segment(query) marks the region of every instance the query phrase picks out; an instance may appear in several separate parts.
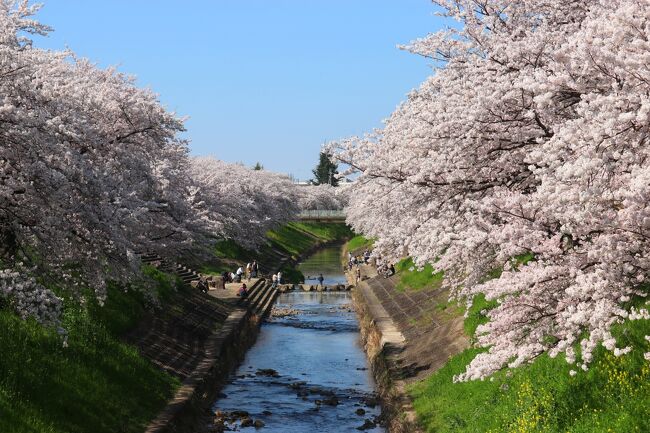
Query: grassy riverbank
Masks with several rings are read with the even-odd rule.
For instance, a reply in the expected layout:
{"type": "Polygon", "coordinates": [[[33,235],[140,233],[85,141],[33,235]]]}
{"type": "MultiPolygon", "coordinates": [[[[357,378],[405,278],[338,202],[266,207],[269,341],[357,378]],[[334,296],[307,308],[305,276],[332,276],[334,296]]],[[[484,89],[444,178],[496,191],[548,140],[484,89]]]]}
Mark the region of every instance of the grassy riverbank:
{"type": "Polygon", "coordinates": [[[355,253],[361,252],[362,250],[367,248],[371,248],[374,242],[372,239],[368,239],[361,235],[356,235],[348,241],[346,247],[348,251],[355,253]]]}
{"type": "MultiPolygon", "coordinates": [[[[32,432],[63,433],[88,433],[141,432],[149,421],[155,416],[173,394],[179,382],[169,375],[160,371],[139,355],[135,349],[121,341],[121,335],[137,323],[149,302],[139,290],[127,292],[111,287],[106,305],[100,307],[90,293],[84,307],[70,299],[66,299],[63,326],[68,332],[68,347],[63,346],[61,337],[52,328],[45,328],[32,321],[23,321],[6,308],[0,310],[0,431],[4,433],[32,432]]],[[[171,293],[171,280],[153,269],[147,269],[156,286],[156,291],[162,301],[171,293]]]]}
{"type": "MultiPolygon", "coordinates": [[[[601,347],[596,351],[593,362],[588,371],[580,371],[573,377],[569,373],[572,368],[561,355],[554,359],[543,355],[530,365],[497,374],[491,380],[453,383],[453,376],[464,371],[465,367],[479,351],[475,349],[469,349],[451,358],[444,367],[425,380],[411,387],[410,391],[418,417],[426,431],[431,433],[462,432],[518,433],[547,432],[595,433],[604,432],[650,432],[650,366],[643,356],[644,352],[650,350],[644,336],[650,334],[650,324],[647,320],[621,324],[616,331],[622,346],[629,344],[636,348],[628,356],[616,357],[601,347]]],[[[465,329],[469,336],[473,336],[478,325],[487,319],[481,312],[494,305],[479,298],[465,319],[465,329]]],[[[418,281],[425,278],[415,274],[410,278],[418,281]]],[[[402,274],[401,281],[409,280],[402,274]]]]}
{"type": "MultiPolygon", "coordinates": [[[[439,362],[440,369],[407,387],[419,420],[427,433],[534,433],[561,433],[650,432],[650,366],[644,358],[644,353],[650,351],[650,344],[643,338],[650,333],[650,321],[640,320],[619,325],[615,330],[621,348],[630,344],[634,349],[630,354],[618,357],[601,347],[597,350],[587,372],[566,363],[563,354],[554,359],[542,355],[531,364],[509,371],[503,371],[486,380],[454,384],[453,377],[463,372],[468,364],[480,350],[473,347],[463,351],[452,350],[439,362]],[[580,371],[571,376],[572,368],[580,371]]],[[[380,286],[395,291],[387,297],[379,294],[381,300],[394,309],[396,305],[406,308],[409,297],[428,293],[440,299],[427,298],[426,313],[414,313],[413,318],[401,324],[402,330],[412,337],[411,345],[405,352],[403,363],[435,363],[440,357],[436,355],[450,348],[448,340],[435,334],[451,319],[458,321],[457,332],[474,340],[477,327],[487,321],[485,312],[496,305],[494,301],[487,301],[481,296],[477,297],[472,308],[467,313],[461,304],[447,301],[447,293],[438,291],[444,277],[442,273],[434,274],[430,265],[418,270],[411,259],[405,258],[394,265],[398,273],[380,286]],[[425,342],[436,350],[417,350],[425,342]],[[426,320],[430,316],[437,325],[433,326],[426,320]],[[418,333],[415,337],[412,327],[417,327],[418,333]]],[[[516,256],[515,264],[523,264],[534,258],[529,255],[516,256]]],[[[486,278],[497,278],[502,270],[494,269],[486,278]]]]}
{"type": "MultiPolygon", "coordinates": [[[[31,320],[23,321],[6,305],[0,304],[0,416],[0,433],[89,433],[142,432],[146,426],[160,411],[179,386],[179,381],[155,367],[140,355],[134,347],[124,342],[122,337],[136,326],[153,304],[161,308],[173,308],[173,279],[149,266],[144,270],[151,278],[150,285],[154,286],[155,298],[138,289],[126,291],[111,286],[105,306],[99,306],[91,291],[86,292],[86,301],[81,304],[67,295],[64,309],[63,326],[68,333],[67,347],[54,329],[41,326],[31,320]]],[[[325,243],[351,237],[350,229],[343,224],[309,223],[295,222],[269,232],[267,242],[259,252],[251,252],[230,241],[220,242],[214,252],[217,266],[231,267],[233,263],[244,263],[271,253],[295,258],[325,243]]],[[[284,270],[286,279],[299,278],[299,272],[288,267],[284,270]]],[[[221,270],[212,264],[211,271],[221,270]]]]}
{"type": "Polygon", "coordinates": [[[569,374],[571,368],[561,356],[555,359],[543,356],[530,365],[495,375],[493,380],[453,383],[453,376],[462,372],[477,351],[471,348],[451,359],[442,369],[411,389],[416,411],[427,432],[493,432],[497,433],[556,432],[588,433],[605,432],[650,432],[650,365],[643,359],[644,335],[650,334],[650,327],[646,321],[625,324],[619,328],[619,335],[637,347],[631,354],[618,358],[602,348],[598,350],[589,371],[580,371],[575,377],[569,374]]]}
{"type": "MultiPolygon", "coordinates": [[[[295,260],[321,245],[331,242],[347,240],[354,235],[346,224],[337,223],[305,222],[292,222],[267,233],[267,241],[261,246],[257,252],[245,249],[238,245],[236,240],[224,240],[217,243],[214,252],[215,259],[201,268],[202,272],[210,274],[219,274],[224,271],[233,271],[239,266],[261,258],[276,258],[265,263],[267,268],[276,269],[280,264],[280,258],[287,258],[295,260]]],[[[298,282],[304,277],[291,266],[282,266],[282,271],[286,281],[291,282],[298,282]]]]}

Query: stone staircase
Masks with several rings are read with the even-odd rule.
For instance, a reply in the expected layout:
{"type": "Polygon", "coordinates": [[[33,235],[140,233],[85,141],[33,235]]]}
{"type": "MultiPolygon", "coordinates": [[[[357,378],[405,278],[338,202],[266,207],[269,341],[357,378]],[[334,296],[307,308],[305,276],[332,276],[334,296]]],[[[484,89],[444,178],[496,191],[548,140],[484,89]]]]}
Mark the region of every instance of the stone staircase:
{"type": "Polygon", "coordinates": [[[163,272],[174,274],[186,284],[191,286],[191,282],[198,282],[201,277],[200,273],[183,265],[171,262],[154,253],[144,253],[140,255],[142,263],[151,265],[156,267],[163,272]]]}
{"type": "Polygon", "coordinates": [[[403,380],[412,381],[425,377],[442,366],[450,357],[459,353],[470,345],[463,331],[463,320],[451,309],[438,308],[448,302],[448,292],[440,287],[418,290],[396,290],[397,276],[386,278],[376,276],[363,281],[374,294],[397,328],[406,340],[406,348],[399,354],[393,374],[403,380]]]}
{"type": "Polygon", "coordinates": [[[278,287],[272,287],[271,283],[264,279],[260,279],[252,286],[248,296],[244,299],[239,301],[238,305],[245,308],[260,321],[269,313],[272,306],[279,293],[278,287]]]}
{"type": "Polygon", "coordinates": [[[194,282],[198,282],[201,276],[197,271],[183,265],[170,262],[153,253],[142,253],[140,256],[143,263],[151,265],[162,271],[176,275],[185,284],[168,304],[170,307],[144,318],[136,329],[126,335],[126,340],[137,347],[140,353],[160,368],[182,380],[190,376],[205,355],[207,340],[221,328],[230,314],[236,310],[244,310],[258,323],[268,314],[279,292],[266,279],[261,278],[252,286],[246,299],[241,299],[234,303],[219,299],[194,288],[194,282]]]}

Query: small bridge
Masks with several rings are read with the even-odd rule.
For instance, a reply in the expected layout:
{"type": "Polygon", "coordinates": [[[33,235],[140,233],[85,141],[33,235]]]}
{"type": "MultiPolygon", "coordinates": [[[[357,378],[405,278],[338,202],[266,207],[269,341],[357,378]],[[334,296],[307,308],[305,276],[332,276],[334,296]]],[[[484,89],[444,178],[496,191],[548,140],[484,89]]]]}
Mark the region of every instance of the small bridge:
{"type": "Polygon", "coordinates": [[[299,213],[298,219],[302,221],[311,221],[334,222],[345,222],[346,218],[345,211],[341,210],[306,210],[299,213]]]}

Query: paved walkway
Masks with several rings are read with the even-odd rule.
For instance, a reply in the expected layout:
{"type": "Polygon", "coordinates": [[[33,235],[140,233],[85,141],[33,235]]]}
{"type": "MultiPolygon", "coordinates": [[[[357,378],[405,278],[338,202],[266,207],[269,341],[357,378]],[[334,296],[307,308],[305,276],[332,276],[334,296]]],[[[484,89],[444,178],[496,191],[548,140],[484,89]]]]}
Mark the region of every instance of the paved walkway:
{"type": "Polygon", "coordinates": [[[249,280],[245,279],[239,283],[227,283],[225,290],[221,288],[212,288],[208,291],[209,295],[222,301],[227,302],[230,304],[235,304],[241,299],[237,295],[238,291],[242,284],[242,282],[246,284],[249,291],[261,278],[252,278],[249,280]]]}

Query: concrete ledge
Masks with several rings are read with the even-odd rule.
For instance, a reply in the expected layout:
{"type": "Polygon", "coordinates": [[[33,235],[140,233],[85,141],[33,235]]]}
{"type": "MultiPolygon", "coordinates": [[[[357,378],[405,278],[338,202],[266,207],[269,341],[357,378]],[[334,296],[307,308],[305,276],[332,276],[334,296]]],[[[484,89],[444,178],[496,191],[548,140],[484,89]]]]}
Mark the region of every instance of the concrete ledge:
{"type": "Polygon", "coordinates": [[[389,433],[422,433],[423,431],[418,424],[411,400],[406,391],[406,383],[397,377],[394,373],[399,370],[399,354],[406,348],[406,340],[404,336],[399,330],[377,297],[365,282],[361,280],[352,294],[359,319],[361,333],[364,349],[369,359],[373,375],[377,383],[379,393],[382,400],[382,413],[389,433]]]}
{"type": "MultiPolygon", "coordinates": [[[[225,357],[228,346],[246,327],[246,321],[249,317],[249,313],[242,309],[237,309],[231,313],[222,326],[208,339],[204,357],[189,377],[183,381],[181,386],[173,398],[155,420],[151,422],[145,431],[147,433],[159,433],[171,431],[180,431],[176,425],[182,415],[189,409],[195,398],[202,398],[197,392],[206,382],[210,375],[216,373],[215,366],[220,359],[232,359],[232,353],[225,357]]],[[[234,365],[226,365],[226,370],[233,369],[234,365]]]]}

